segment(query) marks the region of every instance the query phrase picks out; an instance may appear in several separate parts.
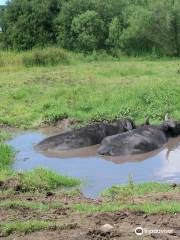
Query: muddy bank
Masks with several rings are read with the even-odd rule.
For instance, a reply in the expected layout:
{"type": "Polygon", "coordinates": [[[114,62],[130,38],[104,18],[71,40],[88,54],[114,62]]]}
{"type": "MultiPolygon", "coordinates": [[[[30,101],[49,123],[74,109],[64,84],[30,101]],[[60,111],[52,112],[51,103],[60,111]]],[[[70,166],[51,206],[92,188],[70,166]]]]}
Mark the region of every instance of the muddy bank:
{"type": "MultiPolygon", "coordinates": [[[[165,215],[155,215],[149,216],[145,214],[139,213],[131,213],[126,211],[126,212],[105,213],[101,213],[95,214],[91,216],[85,217],[81,219],[76,215],[69,219],[69,223],[70,221],[77,222],[77,225],[68,230],[52,230],[40,231],[26,235],[22,236],[18,234],[7,238],[3,237],[0,239],[17,240],[60,240],[58,239],[65,240],[114,240],[123,239],[121,240],[138,239],[134,232],[137,227],[140,226],[145,229],[150,230],[172,230],[172,233],[161,234],[151,233],[147,234],[146,232],[143,236],[143,239],[154,240],[152,239],[177,240],[180,238],[179,227],[180,218],[180,214],[172,215],[167,214],[165,215]],[[109,221],[113,227],[112,231],[105,233],[101,231],[101,227],[109,221]],[[83,220],[84,224],[80,223],[83,220]]],[[[68,222],[67,215],[66,216],[66,222],[68,222]]],[[[56,216],[54,216],[56,219],[57,220],[56,216]]]]}

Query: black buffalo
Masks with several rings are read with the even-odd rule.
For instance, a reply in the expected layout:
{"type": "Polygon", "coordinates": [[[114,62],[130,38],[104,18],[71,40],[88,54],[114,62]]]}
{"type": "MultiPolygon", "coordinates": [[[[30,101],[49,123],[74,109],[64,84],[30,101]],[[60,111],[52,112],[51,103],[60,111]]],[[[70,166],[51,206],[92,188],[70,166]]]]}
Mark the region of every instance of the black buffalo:
{"type": "Polygon", "coordinates": [[[57,150],[55,151],[68,150],[75,149],[89,146],[93,145],[100,144],[105,137],[113,135],[119,133],[121,133],[134,129],[135,127],[134,123],[131,120],[127,119],[120,119],[113,123],[98,123],[79,128],[50,137],[44,140],[37,145],[38,149],[45,151],[50,150],[57,150]]]}
{"type": "Polygon", "coordinates": [[[139,154],[149,152],[160,148],[167,142],[169,137],[174,137],[180,135],[180,122],[171,120],[167,120],[162,124],[158,126],[152,126],[146,125],[125,133],[119,134],[115,134],[117,135],[107,137],[103,140],[99,149],[98,148],[98,153],[102,155],[117,156],[123,156],[128,155],[139,154]]]}

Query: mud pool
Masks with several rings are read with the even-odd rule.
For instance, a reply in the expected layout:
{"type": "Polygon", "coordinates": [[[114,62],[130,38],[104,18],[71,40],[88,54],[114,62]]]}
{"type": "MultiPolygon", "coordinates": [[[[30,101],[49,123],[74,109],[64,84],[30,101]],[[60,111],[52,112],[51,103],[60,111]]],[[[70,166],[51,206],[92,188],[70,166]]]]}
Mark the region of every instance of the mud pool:
{"type": "Polygon", "coordinates": [[[40,152],[35,149],[35,145],[51,134],[43,131],[44,130],[32,131],[33,130],[14,134],[12,139],[7,143],[10,145],[17,151],[16,159],[12,167],[17,170],[29,170],[40,167],[44,167],[64,175],[71,176],[81,179],[83,181],[82,188],[83,194],[88,197],[96,197],[105,189],[115,184],[124,184],[128,182],[129,176],[132,176],[134,182],[138,183],[154,181],[161,182],[171,182],[180,183],[180,137],[172,139],[164,146],[164,148],[147,154],[132,156],[124,158],[117,157],[105,158],[96,154],[97,146],[66,152],[60,154],[56,152],[40,152]]]}

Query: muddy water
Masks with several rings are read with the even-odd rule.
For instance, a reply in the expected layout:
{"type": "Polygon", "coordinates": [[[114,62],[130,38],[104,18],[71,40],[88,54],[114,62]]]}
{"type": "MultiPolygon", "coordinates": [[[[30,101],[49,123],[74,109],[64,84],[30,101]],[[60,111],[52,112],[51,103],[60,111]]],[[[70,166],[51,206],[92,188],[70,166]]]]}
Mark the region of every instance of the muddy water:
{"type": "Polygon", "coordinates": [[[114,157],[108,158],[104,158],[96,155],[97,146],[66,152],[60,154],[56,152],[38,152],[34,146],[39,142],[49,135],[49,133],[40,131],[28,131],[21,133],[16,133],[12,139],[8,143],[15,148],[17,152],[16,159],[13,168],[17,170],[30,170],[39,167],[44,167],[64,175],[76,177],[82,179],[84,183],[82,187],[82,191],[86,197],[96,197],[101,192],[114,184],[123,184],[128,182],[128,177],[131,175],[136,183],[151,181],[166,182],[173,182],[180,183],[180,137],[172,139],[165,145],[163,149],[146,154],[127,157],[125,158],[114,157]]]}

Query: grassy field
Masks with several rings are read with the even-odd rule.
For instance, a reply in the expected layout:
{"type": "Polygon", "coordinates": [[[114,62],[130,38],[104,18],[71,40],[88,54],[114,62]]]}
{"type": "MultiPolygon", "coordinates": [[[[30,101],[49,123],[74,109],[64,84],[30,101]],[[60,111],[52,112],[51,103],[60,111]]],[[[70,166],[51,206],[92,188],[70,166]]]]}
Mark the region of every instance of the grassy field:
{"type": "MultiPolygon", "coordinates": [[[[23,128],[37,127],[44,123],[51,123],[66,118],[71,118],[85,123],[105,119],[113,119],[117,117],[130,117],[141,123],[147,114],[155,122],[161,121],[166,113],[170,113],[174,117],[180,120],[180,76],[178,67],[179,59],[154,59],[150,57],[130,58],[123,56],[115,59],[105,54],[93,54],[85,57],[81,54],[73,54],[60,49],[50,48],[42,51],[38,50],[23,53],[9,52],[0,52],[0,86],[1,90],[0,113],[0,126],[14,126],[23,128]]],[[[128,211],[146,214],[168,214],[174,216],[175,225],[178,221],[180,210],[180,186],[173,186],[166,184],[153,183],[135,184],[130,180],[128,185],[122,186],[113,186],[102,194],[102,201],[98,202],[85,199],[79,192],[80,181],[76,179],[59,175],[44,169],[36,169],[29,172],[15,172],[11,168],[16,152],[4,143],[10,136],[7,132],[0,130],[0,217],[0,236],[5,237],[12,234],[28,234],[38,231],[57,231],[74,229],[78,226],[83,233],[89,226],[94,227],[95,220],[87,220],[86,215],[104,212],[128,211]],[[22,213],[27,212],[28,219],[22,213]]],[[[126,220],[131,223],[132,219],[126,220]]]]}
{"type": "Polygon", "coordinates": [[[31,127],[38,126],[45,122],[54,122],[64,118],[70,118],[81,121],[84,123],[104,119],[110,119],[127,116],[139,121],[143,121],[144,117],[148,115],[156,122],[162,119],[166,113],[170,113],[175,118],[180,119],[180,75],[178,69],[179,59],[165,59],[137,58],[127,57],[123,56],[116,59],[106,55],[99,55],[94,53],[90,56],[85,56],[69,53],[63,50],[58,50],[50,48],[42,52],[37,50],[33,52],[20,53],[10,52],[0,52],[0,86],[1,90],[0,113],[0,124],[21,127],[31,127]]]}

